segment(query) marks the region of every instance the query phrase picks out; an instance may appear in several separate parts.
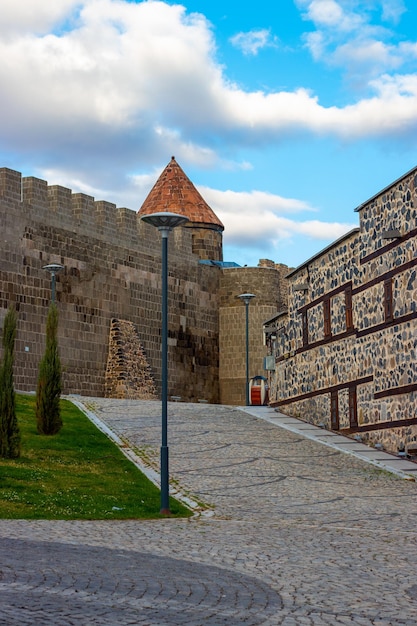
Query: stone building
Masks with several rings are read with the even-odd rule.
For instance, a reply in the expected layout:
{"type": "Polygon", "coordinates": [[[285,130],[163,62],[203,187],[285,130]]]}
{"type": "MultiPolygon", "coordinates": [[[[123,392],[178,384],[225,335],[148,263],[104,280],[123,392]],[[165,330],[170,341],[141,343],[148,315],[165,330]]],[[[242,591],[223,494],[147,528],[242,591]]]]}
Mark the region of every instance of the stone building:
{"type": "Polygon", "coordinates": [[[0,330],[8,307],[15,306],[19,315],[15,361],[15,387],[23,391],[35,390],[39,362],[44,350],[46,317],[51,295],[51,277],[43,267],[54,262],[64,267],[56,276],[56,301],[59,312],[58,338],[63,369],[63,393],[145,399],[158,396],[161,383],[161,244],[159,232],[139,219],[144,214],[169,210],[186,215],[189,221],[169,235],[169,305],[168,338],[169,394],[185,400],[243,404],[245,400],[245,308],[236,296],[247,289],[257,295],[251,307],[249,333],[251,350],[250,376],[262,374],[266,349],[262,342],[262,321],[281,307],[287,291],[281,285],[286,269],[269,261],[256,268],[237,267],[234,262],[223,262],[223,226],[173,157],[158,179],[138,213],[69,189],[32,177],[22,177],[19,172],[5,168],[0,169],[0,330]]]}
{"type": "Polygon", "coordinates": [[[287,309],[281,310],[267,322],[266,334],[276,362],[271,384],[271,404],[286,413],[343,433],[356,436],[373,445],[378,444],[393,452],[405,449],[417,438],[417,169],[414,169],[358,207],[360,227],[347,234],[288,274],[289,301],[287,309]]]}

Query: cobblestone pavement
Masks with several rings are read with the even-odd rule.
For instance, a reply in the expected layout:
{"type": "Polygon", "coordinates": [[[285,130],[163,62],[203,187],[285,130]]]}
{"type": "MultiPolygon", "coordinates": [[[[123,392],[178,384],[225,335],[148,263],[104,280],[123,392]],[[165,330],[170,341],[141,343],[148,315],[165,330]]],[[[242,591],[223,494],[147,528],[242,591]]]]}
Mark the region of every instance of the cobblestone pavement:
{"type": "MultiPolygon", "coordinates": [[[[187,520],[169,519],[150,521],[0,521],[0,625],[111,626],[132,624],[154,626],[240,626],[317,626],[347,624],[362,626],[417,626],[417,583],[416,482],[404,480],[348,455],[295,434],[232,407],[197,404],[174,403],[169,405],[170,474],[175,484],[191,498],[209,505],[206,513],[187,520]]],[[[113,432],[139,450],[157,470],[160,440],[160,403],[150,402],[81,399],[113,432]]]]}

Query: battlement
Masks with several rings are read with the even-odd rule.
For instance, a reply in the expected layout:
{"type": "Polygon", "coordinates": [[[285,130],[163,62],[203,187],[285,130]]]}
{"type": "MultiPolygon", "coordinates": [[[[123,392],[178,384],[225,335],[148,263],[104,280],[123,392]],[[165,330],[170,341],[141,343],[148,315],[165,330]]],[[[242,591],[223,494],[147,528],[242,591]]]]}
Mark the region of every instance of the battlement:
{"type": "Polygon", "coordinates": [[[8,168],[0,168],[0,196],[4,202],[21,202],[22,198],[22,185],[21,181],[22,177],[20,172],[15,171],[8,168]]]}
{"type": "Polygon", "coordinates": [[[145,227],[138,216],[136,211],[123,207],[119,208],[113,203],[102,200],[98,201],[93,197],[83,193],[74,193],[71,189],[58,185],[48,185],[47,181],[34,177],[22,177],[21,173],[7,168],[0,168],[0,195],[2,207],[6,210],[12,207],[17,211],[19,207],[24,211],[25,215],[36,221],[43,221],[56,227],[66,229],[89,236],[111,238],[113,242],[119,238],[130,243],[138,237],[140,231],[145,227]]]}
{"type": "MultiPolygon", "coordinates": [[[[60,312],[60,348],[65,366],[63,388],[75,393],[99,395],[110,391],[107,374],[125,387],[126,398],[148,384],[144,369],[135,369],[141,345],[152,373],[152,381],[161,386],[160,343],[161,280],[161,235],[156,228],[142,221],[136,211],[81,193],[74,193],[71,189],[34,177],[22,177],[21,173],[3,167],[0,171],[0,222],[2,226],[2,241],[0,249],[0,326],[8,307],[14,304],[19,314],[19,336],[16,347],[15,376],[17,388],[27,390],[35,389],[38,366],[44,347],[45,320],[51,296],[51,275],[43,268],[54,261],[63,264],[63,270],[56,278],[55,293],[60,312]],[[123,337],[128,339],[129,347],[121,351],[120,338],[108,335],[112,319],[124,325],[123,337]]],[[[169,316],[172,366],[171,393],[192,399],[205,398],[218,402],[218,327],[217,296],[220,273],[216,268],[200,264],[198,255],[193,251],[193,230],[188,228],[176,228],[170,236],[169,282],[171,305],[169,316]]]]}

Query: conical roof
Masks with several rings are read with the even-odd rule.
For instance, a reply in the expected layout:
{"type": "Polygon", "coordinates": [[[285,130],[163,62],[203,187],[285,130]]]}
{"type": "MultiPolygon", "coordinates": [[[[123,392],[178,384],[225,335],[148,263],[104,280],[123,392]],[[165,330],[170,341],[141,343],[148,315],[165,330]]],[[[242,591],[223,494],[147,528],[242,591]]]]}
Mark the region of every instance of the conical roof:
{"type": "Polygon", "coordinates": [[[222,223],[212,210],[176,161],[174,156],[173,156],[153,187],[138,212],[140,216],[153,214],[159,212],[171,212],[181,214],[185,216],[194,224],[202,224],[215,226],[222,231],[225,229],[222,223]]]}

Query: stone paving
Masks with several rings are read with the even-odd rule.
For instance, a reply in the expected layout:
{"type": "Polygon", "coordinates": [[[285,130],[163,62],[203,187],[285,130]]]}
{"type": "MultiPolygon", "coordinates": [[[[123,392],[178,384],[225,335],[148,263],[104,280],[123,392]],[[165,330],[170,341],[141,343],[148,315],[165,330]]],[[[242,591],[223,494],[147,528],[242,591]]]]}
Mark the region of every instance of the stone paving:
{"type": "MultiPolygon", "coordinates": [[[[0,521],[0,625],[109,626],[133,624],[145,626],[238,626],[320,626],[353,624],[360,626],[417,626],[417,585],[416,482],[407,481],[346,454],[259,419],[238,408],[199,404],[169,403],[170,476],[183,493],[208,506],[203,513],[187,520],[169,519],[150,521],[0,521]]],[[[160,440],[160,403],[82,398],[88,408],[117,435],[134,447],[157,469],[160,440]]]]}

